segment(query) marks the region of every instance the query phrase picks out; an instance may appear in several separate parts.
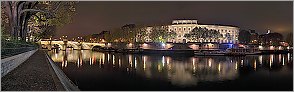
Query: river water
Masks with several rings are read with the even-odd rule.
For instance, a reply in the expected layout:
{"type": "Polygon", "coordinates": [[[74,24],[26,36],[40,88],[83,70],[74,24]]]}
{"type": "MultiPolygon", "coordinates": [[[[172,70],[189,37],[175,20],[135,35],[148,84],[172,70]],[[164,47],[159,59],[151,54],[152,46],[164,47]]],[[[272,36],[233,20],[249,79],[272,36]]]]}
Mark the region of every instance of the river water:
{"type": "Polygon", "coordinates": [[[162,55],[146,55],[132,54],[110,53],[105,53],[88,50],[77,50],[57,51],[53,50],[48,52],[55,64],[59,66],[70,79],[78,86],[80,90],[102,90],[104,91],[109,90],[113,91],[118,90],[133,90],[142,91],[149,90],[147,91],[176,90],[208,90],[212,91],[217,90],[233,90],[237,91],[250,90],[261,90],[265,91],[272,90],[293,90],[293,54],[252,55],[250,55],[243,57],[215,56],[197,56],[175,55],[166,56],[162,55]]]}

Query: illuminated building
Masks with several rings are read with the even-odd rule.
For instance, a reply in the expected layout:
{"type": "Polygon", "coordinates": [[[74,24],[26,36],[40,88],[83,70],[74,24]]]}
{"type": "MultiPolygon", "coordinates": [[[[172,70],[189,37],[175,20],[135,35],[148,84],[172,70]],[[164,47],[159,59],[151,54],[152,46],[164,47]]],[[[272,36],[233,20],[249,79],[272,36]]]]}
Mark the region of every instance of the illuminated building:
{"type": "MultiPolygon", "coordinates": [[[[167,42],[179,43],[196,42],[206,42],[223,43],[230,43],[237,44],[238,42],[238,37],[239,29],[238,27],[219,25],[207,25],[199,24],[198,25],[197,20],[173,20],[171,25],[168,25],[168,31],[173,31],[176,33],[176,37],[167,39],[167,42]],[[220,33],[220,37],[216,38],[209,38],[209,37],[197,39],[192,39],[194,40],[189,39],[184,36],[185,34],[189,34],[194,28],[209,30],[207,31],[215,30],[220,33]]],[[[149,32],[150,34],[152,27],[147,27],[147,33],[149,32]]],[[[146,42],[150,42],[151,40],[150,38],[146,37],[145,40],[146,42]]]]}

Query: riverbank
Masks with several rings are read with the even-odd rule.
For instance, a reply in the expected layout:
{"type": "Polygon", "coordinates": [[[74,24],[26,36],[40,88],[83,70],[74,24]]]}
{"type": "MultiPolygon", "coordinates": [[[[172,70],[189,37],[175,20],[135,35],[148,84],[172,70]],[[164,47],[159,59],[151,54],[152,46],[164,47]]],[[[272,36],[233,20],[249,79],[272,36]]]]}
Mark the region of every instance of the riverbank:
{"type": "Polygon", "coordinates": [[[44,56],[46,55],[43,50],[38,50],[30,57],[20,65],[16,68],[3,77],[1,79],[1,90],[4,91],[63,91],[65,90],[62,85],[58,78],[53,69],[49,63],[48,59],[44,56]]]}
{"type": "Polygon", "coordinates": [[[93,51],[106,52],[122,53],[129,54],[159,54],[166,55],[181,54],[190,55],[194,55],[194,53],[196,50],[187,49],[181,50],[164,49],[95,49],[94,47],[93,51]]]}
{"type": "MultiPolygon", "coordinates": [[[[225,54],[219,54],[220,53],[224,53],[224,51],[218,50],[217,49],[213,50],[201,50],[183,49],[140,49],[124,49],[106,48],[94,48],[91,50],[102,52],[109,52],[118,53],[135,54],[153,54],[170,55],[176,54],[178,55],[182,54],[187,55],[196,55],[205,56],[202,51],[207,52],[207,55],[226,56],[235,56],[239,54],[233,54],[229,53],[225,54]],[[211,54],[212,52],[217,53],[219,53],[217,54],[211,54]]],[[[262,50],[255,52],[245,52],[242,54],[240,55],[258,55],[275,54],[282,54],[293,53],[293,52],[292,48],[291,50],[262,50]]]]}

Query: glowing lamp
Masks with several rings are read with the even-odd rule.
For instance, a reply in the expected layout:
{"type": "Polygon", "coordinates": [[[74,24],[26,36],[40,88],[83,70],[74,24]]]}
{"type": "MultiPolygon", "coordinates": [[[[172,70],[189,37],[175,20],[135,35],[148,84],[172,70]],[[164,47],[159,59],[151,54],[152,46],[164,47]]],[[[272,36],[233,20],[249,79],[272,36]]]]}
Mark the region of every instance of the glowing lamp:
{"type": "Polygon", "coordinates": [[[111,43],[107,43],[107,46],[111,46],[111,43]]]}
{"type": "Polygon", "coordinates": [[[160,44],[164,47],[165,45],[165,43],[160,44]]]}
{"type": "Polygon", "coordinates": [[[270,50],[274,50],[275,49],[274,46],[270,46],[270,50]]]}
{"type": "Polygon", "coordinates": [[[145,47],[149,44],[144,43],[143,46],[144,47],[145,47]]]}
{"type": "Polygon", "coordinates": [[[261,46],[257,47],[261,50],[264,48],[261,46]]]}

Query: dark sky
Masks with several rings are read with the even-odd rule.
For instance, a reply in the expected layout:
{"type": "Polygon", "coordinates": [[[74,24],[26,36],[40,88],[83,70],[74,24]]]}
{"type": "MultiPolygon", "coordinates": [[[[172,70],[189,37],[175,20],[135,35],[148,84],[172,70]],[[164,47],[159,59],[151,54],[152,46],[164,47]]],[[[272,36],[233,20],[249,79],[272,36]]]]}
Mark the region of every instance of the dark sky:
{"type": "Polygon", "coordinates": [[[233,2],[225,1],[212,1],[208,2],[194,1],[185,2],[173,1],[161,1],[163,2],[155,1],[135,1],[113,2],[91,1],[80,1],[77,6],[77,14],[74,19],[72,23],[65,26],[64,28],[57,30],[56,37],[59,37],[63,35],[67,35],[71,38],[72,37],[83,36],[95,33],[98,33],[104,30],[109,30],[123,26],[123,25],[131,23],[143,25],[162,24],[171,24],[172,19],[197,19],[198,23],[207,24],[215,24],[234,25],[240,27],[240,29],[253,29],[260,33],[266,33],[266,30],[269,29],[274,32],[278,32],[283,34],[284,36],[289,32],[293,31],[293,5],[292,1],[264,1],[256,2],[258,1],[245,2],[237,1],[233,2]]]}

